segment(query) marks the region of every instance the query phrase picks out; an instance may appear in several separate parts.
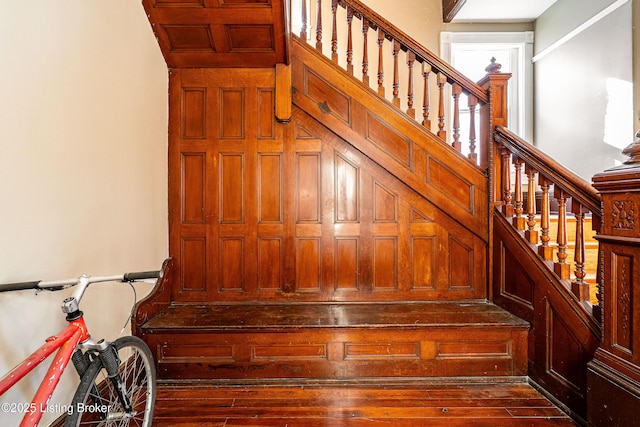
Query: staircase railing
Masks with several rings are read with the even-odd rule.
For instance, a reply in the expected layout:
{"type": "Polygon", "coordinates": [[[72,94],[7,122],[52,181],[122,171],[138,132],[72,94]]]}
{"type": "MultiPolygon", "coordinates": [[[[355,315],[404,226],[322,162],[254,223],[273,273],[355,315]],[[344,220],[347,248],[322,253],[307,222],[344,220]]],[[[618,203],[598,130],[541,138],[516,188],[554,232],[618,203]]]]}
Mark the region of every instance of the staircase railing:
{"type": "MultiPolygon", "coordinates": [[[[511,219],[514,226],[559,278],[572,292],[589,312],[593,304],[598,304],[601,292],[591,288],[599,282],[599,271],[593,284],[586,280],[588,268],[585,243],[589,234],[585,227],[585,218],[591,217],[593,230],[599,231],[601,223],[601,197],[593,186],[536,148],[502,126],[497,126],[494,133],[494,140],[498,147],[502,161],[500,182],[501,194],[497,195],[502,205],[502,212],[511,219]],[[568,209],[574,214],[575,222],[573,260],[569,259],[568,250],[571,242],[568,241],[568,209]],[[557,202],[557,225],[556,236],[551,235],[551,194],[557,202]],[[537,212],[536,194],[541,195],[540,212],[537,212]],[[522,178],[524,173],[526,183],[522,178]],[[512,176],[516,182],[511,182],[512,176]]],[[[598,255],[591,261],[598,265],[598,255]]],[[[600,315],[594,313],[598,321],[600,315]]]]}
{"type": "Polygon", "coordinates": [[[397,108],[421,124],[470,160],[482,167],[488,167],[488,132],[478,131],[479,122],[489,124],[487,108],[489,103],[488,90],[475,83],[368,7],[356,0],[311,0],[308,7],[306,0],[301,0],[295,11],[300,13],[300,37],[313,45],[328,58],[385,98],[397,108]],[[315,38],[309,38],[308,29],[310,12],[314,13],[315,38]],[[323,25],[326,16],[330,17],[331,26],[330,37],[325,33],[323,25]],[[461,124],[461,111],[468,108],[468,123],[461,124]],[[354,28],[359,28],[362,35],[359,40],[353,41],[356,37],[354,28]],[[416,117],[416,106],[421,106],[423,112],[416,117]],[[404,56],[405,67],[400,66],[400,56],[404,56]],[[372,71],[372,64],[377,64],[377,71],[372,71]],[[465,95],[467,99],[467,105],[463,106],[465,95]],[[437,109],[434,115],[432,105],[437,109]],[[393,75],[388,79],[391,69],[393,75]],[[465,135],[460,134],[465,128],[465,135]],[[463,146],[463,138],[467,144],[463,146]]]}

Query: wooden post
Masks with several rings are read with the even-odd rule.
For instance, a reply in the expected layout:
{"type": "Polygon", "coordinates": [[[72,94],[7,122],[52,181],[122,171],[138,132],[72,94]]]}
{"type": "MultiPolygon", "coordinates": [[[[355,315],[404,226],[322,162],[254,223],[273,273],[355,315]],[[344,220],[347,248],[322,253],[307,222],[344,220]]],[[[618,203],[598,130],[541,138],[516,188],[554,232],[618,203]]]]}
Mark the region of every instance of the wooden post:
{"type": "Polygon", "coordinates": [[[590,426],[635,425],[640,419],[640,205],[640,131],[636,135],[636,141],[622,152],[630,157],[624,164],[594,176],[593,183],[602,196],[602,214],[601,232],[597,237],[600,243],[603,292],[602,340],[593,360],[588,365],[587,377],[588,393],[587,397],[588,419],[590,426]]]}
{"type": "Polygon", "coordinates": [[[287,123],[290,121],[292,113],[292,96],[291,92],[292,84],[291,66],[286,64],[278,63],[276,66],[276,79],[275,86],[276,90],[275,97],[275,116],[277,121],[281,123],[287,123]]]}
{"type": "Polygon", "coordinates": [[[515,215],[512,220],[514,227],[520,231],[525,230],[525,219],[523,215],[524,209],[523,195],[522,188],[522,169],[524,164],[523,160],[516,156],[514,156],[513,161],[515,168],[515,207],[514,211],[515,215]]]}
{"type": "Polygon", "coordinates": [[[558,275],[561,280],[566,280],[570,279],[570,264],[566,263],[567,255],[567,234],[567,211],[566,207],[569,196],[560,188],[556,185],[554,185],[554,196],[558,203],[557,236],[556,241],[558,246],[557,253],[557,262],[554,263],[554,272],[558,275]]]}
{"type": "Polygon", "coordinates": [[[536,185],[535,178],[538,171],[527,165],[525,167],[525,172],[528,178],[527,199],[527,229],[525,232],[525,238],[530,244],[537,245],[539,235],[536,229],[536,210],[535,195],[536,185]]]}
{"type": "Polygon", "coordinates": [[[511,76],[511,73],[500,73],[501,65],[496,63],[493,57],[490,65],[486,67],[487,75],[481,79],[478,83],[482,88],[489,91],[490,101],[480,111],[481,118],[480,122],[480,137],[481,139],[480,166],[487,166],[491,158],[493,171],[492,177],[492,190],[493,202],[498,202],[502,196],[502,192],[500,188],[501,178],[501,153],[493,139],[493,130],[496,125],[508,126],[508,110],[507,97],[508,81],[511,76]]]}

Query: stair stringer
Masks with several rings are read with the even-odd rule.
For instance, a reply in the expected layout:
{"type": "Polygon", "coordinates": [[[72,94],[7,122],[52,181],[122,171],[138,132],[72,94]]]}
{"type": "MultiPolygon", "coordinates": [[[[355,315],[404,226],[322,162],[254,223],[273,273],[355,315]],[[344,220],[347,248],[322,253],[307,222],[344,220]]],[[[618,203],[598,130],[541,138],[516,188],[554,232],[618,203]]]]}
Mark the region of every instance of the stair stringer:
{"type": "Polygon", "coordinates": [[[444,143],[434,134],[417,124],[414,120],[400,112],[387,101],[325,58],[311,47],[297,38],[291,37],[293,103],[367,156],[445,212],[484,241],[488,242],[488,180],[486,172],[444,143]]]}
{"type": "Polygon", "coordinates": [[[574,419],[586,420],[587,364],[592,359],[601,339],[600,327],[581,305],[566,284],[553,274],[534,250],[518,233],[501,213],[495,212],[493,219],[493,300],[495,304],[529,322],[533,328],[529,338],[529,377],[551,397],[571,412],[574,419]]]}

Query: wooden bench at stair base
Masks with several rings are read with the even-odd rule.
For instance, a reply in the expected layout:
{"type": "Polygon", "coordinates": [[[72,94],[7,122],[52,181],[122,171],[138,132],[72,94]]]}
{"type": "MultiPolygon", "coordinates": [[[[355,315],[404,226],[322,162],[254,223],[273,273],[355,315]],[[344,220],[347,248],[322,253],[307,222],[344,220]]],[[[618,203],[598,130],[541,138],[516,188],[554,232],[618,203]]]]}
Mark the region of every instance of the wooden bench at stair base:
{"type": "Polygon", "coordinates": [[[171,305],[143,325],[141,330],[157,361],[159,379],[224,379],[245,380],[271,378],[330,379],[424,377],[526,376],[528,323],[489,303],[471,301],[440,303],[324,303],[219,305],[211,304],[171,305]]]}

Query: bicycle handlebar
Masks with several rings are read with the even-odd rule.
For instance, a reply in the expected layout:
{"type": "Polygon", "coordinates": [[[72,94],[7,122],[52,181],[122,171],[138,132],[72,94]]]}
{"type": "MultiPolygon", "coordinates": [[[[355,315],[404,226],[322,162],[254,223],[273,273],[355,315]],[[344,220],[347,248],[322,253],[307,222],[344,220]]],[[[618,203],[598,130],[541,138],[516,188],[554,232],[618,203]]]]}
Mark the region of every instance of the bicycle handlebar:
{"type": "Polygon", "coordinates": [[[131,282],[140,280],[158,278],[162,276],[162,269],[155,271],[133,272],[112,276],[89,276],[83,275],[77,278],[54,281],[38,281],[20,282],[4,284],[0,284],[0,292],[4,292],[20,290],[27,290],[31,289],[57,291],[69,287],[75,286],[81,283],[87,285],[91,283],[112,281],[131,282]]]}
{"type": "Polygon", "coordinates": [[[0,292],[20,290],[37,289],[41,289],[39,285],[42,281],[33,281],[29,282],[21,282],[4,284],[0,284],[0,292]]]}

